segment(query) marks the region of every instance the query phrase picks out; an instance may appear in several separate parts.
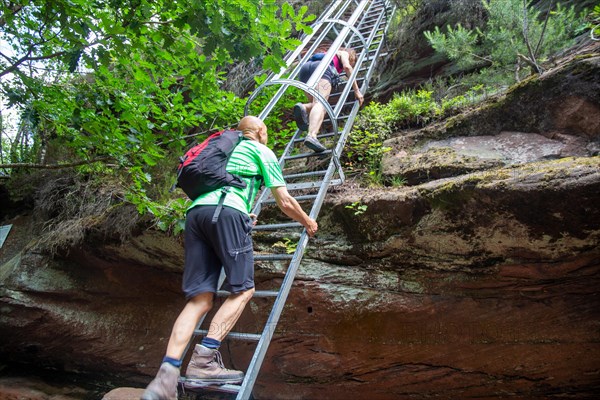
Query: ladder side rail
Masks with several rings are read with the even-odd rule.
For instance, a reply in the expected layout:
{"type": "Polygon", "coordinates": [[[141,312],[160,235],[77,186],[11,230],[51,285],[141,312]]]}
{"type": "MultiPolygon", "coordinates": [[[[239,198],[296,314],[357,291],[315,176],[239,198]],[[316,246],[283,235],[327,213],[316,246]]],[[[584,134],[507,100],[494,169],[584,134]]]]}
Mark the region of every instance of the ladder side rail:
{"type": "MultiPolygon", "coordinates": [[[[303,230],[293,258],[289,265],[277,297],[252,359],[248,368],[247,373],[241,386],[238,394],[237,399],[242,400],[248,399],[267,351],[275,329],[282,312],[301,260],[308,242],[308,237],[305,230],[303,230]]],[[[319,212],[327,190],[335,172],[336,168],[339,163],[335,154],[326,173],[310,213],[310,218],[316,218],[319,212]]],[[[354,117],[358,111],[359,105],[356,101],[353,110],[354,117]]],[[[347,136],[351,124],[345,127],[346,134],[342,136],[347,136]]],[[[366,5],[366,1],[362,0],[361,5],[366,5]]],[[[336,149],[340,147],[339,141],[336,149]]],[[[335,123],[335,119],[331,117],[333,122],[335,123]]]]}
{"type": "MultiPolygon", "coordinates": [[[[334,167],[322,182],[322,186],[329,186],[329,183],[333,177],[335,170],[341,171],[339,156],[344,145],[348,134],[348,130],[344,130],[347,132],[339,139],[337,147],[335,148],[339,150],[333,152],[333,167],[334,167]]],[[[339,115],[349,93],[351,85],[347,84],[345,90],[345,94],[342,94],[338,103],[338,106],[334,112],[335,115],[339,115]]],[[[355,34],[360,38],[364,45],[367,50],[371,43],[375,34],[376,29],[373,29],[369,38],[366,42],[363,36],[359,32],[355,31],[355,34]]],[[[364,51],[361,54],[360,59],[357,63],[357,67],[361,64],[363,59],[367,56],[368,52],[364,51]]],[[[346,124],[347,126],[351,126],[356,115],[358,111],[358,108],[355,109],[353,113],[352,121],[347,121],[346,124]]],[[[355,79],[358,72],[360,68],[355,68],[352,77],[349,78],[348,83],[352,82],[352,79],[355,79]]],[[[334,131],[337,131],[337,124],[335,119],[330,114],[330,119],[334,127],[334,131]]],[[[381,24],[383,14],[379,15],[377,27],[381,24]]],[[[320,100],[326,108],[331,106],[321,98],[320,100]]],[[[363,91],[366,91],[367,86],[366,79],[363,83],[363,91]]],[[[285,151],[281,161],[282,163],[284,157],[290,151],[285,151]]],[[[320,204],[316,209],[317,211],[316,216],[320,208],[320,204]]],[[[290,142],[286,149],[289,149],[290,142]]],[[[341,21],[331,21],[338,23],[341,21]]],[[[318,196],[316,201],[319,201],[319,196],[318,196]]],[[[356,28],[351,27],[350,26],[351,30],[356,28]]],[[[369,70],[371,69],[372,65],[370,65],[369,70]]],[[[324,199],[320,199],[321,203],[324,199]]],[[[364,1],[362,4],[364,5],[364,1]]]]}
{"type": "MultiPolygon", "coordinates": [[[[339,159],[339,156],[345,144],[347,136],[350,132],[345,132],[340,138],[336,147],[336,149],[333,153],[333,157],[335,160],[335,167],[341,171],[339,159]]],[[[262,203],[268,196],[268,191],[265,187],[253,211],[254,214],[258,215],[262,207],[262,203]]],[[[367,89],[369,80],[373,72],[373,62],[369,67],[365,80],[362,85],[364,92],[367,89]]],[[[286,147],[286,150],[280,160],[280,164],[283,167],[285,155],[290,152],[293,140],[293,138],[286,147]]],[[[348,126],[352,126],[355,117],[358,112],[358,107],[355,111],[353,107],[352,118],[347,121],[345,125],[348,126]]],[[[374,29],[368,41],[369,47],[375,33],[378,29],[374,29]]],[[[381,42],[379,43],[378,50],[373,57],[375,60],[382,44],[381,42]]],[[[377,28],[379,28],[383,15],[383,12],[378,20],[377,28]]],[[[320,100],[326,107],[330,105],[322,99],[320,100]]],[[[363,50],[361,54],[361,58],[365,58],[366,54],[363,50]]],[[[330,181],[333,175],[333,171],[329,179],[324,179],[324,181],[330,181]]],[[[345,103],[345,100],[340,99],[340,104],[345,103]]],[[[336,122],[330,114],[330,119],[332,119],[332,123],[336,122]]],[[[348,93],[351,85],[347,85],[347,91],[348,93]]],[[[303,90],[311,91],[309,87],[303,90]]],[[[296,132],[295,137],[300,133],[296,132]]],[[[340,110],[336,113],[334,112],[337,116],[340,110]]],[[[356,67],[355,72],[359,70],[356,67]]],[[[347,97],[347,92],[345,96],[341,97],[347,97]]],[[[295,83],[298,81],[292,81],[295,83]]]]}
{"type": "Polygon", "coordinates": [[[377,50],[377,54],[379,54],[384,42],[385,42],[390,25],[391,20],[396,10],[396,5],[389,0],[383,0],[384,10],[384,15],[385,21],[382,34],[382,38],[377,50]]]}
{"type": "MultiPolygon", "coordinates": [[[[277,324],[290,291],[303,255],[308,242],[308,237],[305,230],[304,230],[299,241],[294,257],[290,263],[274,305],[260,339],[237,397],[238,400],[245,400],[249,398],[263,361],[274,333],[277,324]]],[[[359,109],[359,105],[356,100],[354,105],[344,128],[343,133],[335,148],[332,159],[310,213],[311,218],[316,218],[320,211],[330,182],[335,172],[339,165],[339,156],[343,148],[359,109]]],[[[362,51],[362,58],[368,52],[362,51]]],[[[366,79],[362,86],[367,87],[366,79]]],[[[368,70],[372,72],[372,64],[368,70]]]]}
{"type": "MultiPolygon", "coordinates": [[[[353,68],[353,72],[347,81],[343,90],[339,97],[339,101],[338,101],[334,110],[334,115],[339,115],[346,104],[345,104],[348,97],[354,81],[355,81],[360,70],[359,66],[360,67],[365,57],[365,53],[363,50],[358,58],[356,64],[355,68],[353,68]]],[[[364,86],[364,81],[361,88],[361,93],[365,93],[364,86]]]]}
{"type": "MultiPolygon", "coordinates": [[[[353,106],[348,118],[348,122],[344,129],[336,146],[333,151],[334,156],[339,166],[340,161],[339,160],[346,142],[350,134],[351,128],[358,113],[360,107],[357,101],[353,106]]],[[[318,210],[320,211],[320,205],[318,210]]],[[[327,178],[327,172],[326,175],[327,178]]]]}
{"type": "Polygon", "coordinates": [[[360,107],[357,100],[351,110],[347,123],[337,144],[332,153],[332,157],[327,171],[322,181],[323,183],[313,204],[310,214],[311,218],[316,218],[319,213],[327,191],[329,187],[329,183],[332,179],[339,163],[339,157],[351,130],[351,127],[360,107]]]}
{"type": "MultiPolygon", "coordinates": [[[[333,113],[338,116],[348,96],[351,85],[349,84],[353,78],[349,78],[348,83],[340,97],[338,105],[333,113]]],[[[268,196],[268,190],[265,188],[261,194],[253,211],[254,214],[258,215],[262,208],[262,203],[268,196]]],[[[346,140],[341,137],[333,157],[337,157],[336,162],[337,169],[341,170],[339,160],[339,156],[345,144],[346,140]]],[[[374,63],[372,62],[369,66],[361,90],[365,92],[368,87],[368,82],[374,71],[373,67],[374,63]]],[[[280,164],[283,168],[285,156],[290,152],[294,138],[299,134],[299,130],[288,144],[280,160],[280,164]]],[[[369,38],[365,47],[368,49],[372,41],[375,32],[378,31],[380,24],[385,13],[382,13],[378,19],[378,23],[376,25],[377,29],[373,29],[372,33],[369,38]]],[[[382,46],[383,40],[379,44],[376,51],[372,57],[372,60],[376,60],[382,46]]],[[[364,57],[368,54],[364,51],[360,54],[360,63],[362,63],[364,57]]],[[[320,100],[326,108],[330,105],[322,99],[320,100]]],[[[347,121],[345,125],[352,126],[354,117],[351,121],[347,121]]],[[[337,123],[330,113],[330,118],[333,124],[337,123]]],[[[353,75],[354,77],[360,68],[355,68],[353,75]]],[[[311,92],[310,88],[305,88],[309,93],[311,92]]],[[[357,61],[357,65],[359,65],[359,61],[357,61]]],[[[389,23],[386,29],[389,27],[389,23]]]]}
{"type": "MultiPolygon", "coordinates": [[[[365,57],[367,57],[369,52],[369,48],[372,44],[375,33],[379,27],[383,19],[384,13],[381,13],[378,18],[376,26],[377,29],[373,29],[367,40],[365,47],[357,59],[356,66],[353,71],[352,76],[348,77],[348,80],[340,96],[340,100],[336,106],[334,113],[338,116],[343,107],[352,87],[352,84],[357,77],[365,57]]],[[[365,93],[368,86],[368,81],[371,75],[367,74],[364,80],[361,88],[361,92],[365,93]]],[[[370,70],[373,63],[371,62],[368,68],[370,70]]],[[[374,60],[378,55],[373,55],[374,60]]],[[[368,61],[372,61],[370,58],[368,61]]]]}
{"type": "MultiPolygon", "coordinates": [[[[328,169],[323,179],[321,188],[311,210],[311,216],[319,214],[327,189],[336,169],[340,167],[339,160],[354,121],[358,113],[360,105],[355,101],[338,142],[332,153],[332,159],[328,169]]],[[[351,77],[349,77],[348,82],[341,96],[335,111],[337,116],[344,106],[345,100],[351,87],[351,83],[355,78],[360,68],[355,68],[351,77]]],[[[373,72],[373,67],[376,63],[377,55],[383,41],[381,41],[378,46],[376,54],[370,60],[362,87],[362,91],[366,92],[368,88],[368,82],[373,72]]],[[[371,44],[376,33],[381,25],[385,13],[381,13],[374,28],[372,30],[368,40],[368,45],[361,53],[360,58],[360,63],[368,53],[368,48],[371,44]]],[[[357,61],[357,66],[359,65],[359,61],[357,61]]]]}
{"type": "MultiPolygon", "coordinates": [[[[379,42],[374,55],[367,61],[370,61],[361,89],[364,94],[368,90],[369,82],[374,71],[377,59],[383,44],[383,39],[379,42]]],[[[341,155],[351,129],[345,130],[339,139],[338,143],[333,152],[333,156],[338,168],[338,172],[342,177],[343,173],[339,159],[341,155]]],[[[383,20],[384,13],[382,13],[378,19],[378,22],[373,29],[368,41],[370,47],[375,34],[379,29],[383,20]]],[[[345,127],[351,127],[358,112],[358,107],[355,111],[354,107],[346,123],[345,127]]],[[[339,97],[344,99],[348,96],[351,85],[348,84],[344,89],[344,93],[339,97]]],[[[385,23],[384,36],[389,26],[389,24],[386,17],[385,23]]],[[[367,56],[369,52],[367,47],[367,51],[362,53],[361,56],[367,56]]],[[[336,107],[336,112],[341,112],[341,108],[336,107]]],[[[340,105],[343,107],[345,101],[340,105]]],[[[357,68],[353,74],[357,73],[357,68]]],[[[393,12],[395,8],[391,11],[393,12]]]]}
{"type": "MultiPolygon", "coordinates": [[[[291,86],[298,87],[316,98],[325,106],[330,119],[337,133],[337,121],[334,115],[339,115],[348,95],[351,85],[346,85],[344,100],[340,99],[335,111],[315,88],[319,76],[323,74],[329,63],[345,39],[349,44],[348,34],[353,33],[352,38],[358,36],[365,47],[361,53],[360,63],[368,56],[375,32],[379,30],[382,18],[385,13],[381,13],[377,23],[366,41],[360,31],[353,27],[367,5],[376,3],[369,0],[355,0],[351,1],[335,0],[326,11],[327,17],[322,16],[316,21],[326,25],[322,35],[310,48],[313,53],[321,41],[325,38],[325,34],[335,28],[335,24],[344,23],[336,18],[330,21],[325,21],[339,8],[337,17],[344,13],[352,3],[356,4],[356,9],[350,18],[351,24],[344,27],[330,48],[320,66],[322,71],[317,70],[306,85],[293,79],[270,79],[262,85],[257,90],[273,84],[281,84],[282,86],[277,93],[277,98],[266,112],[260,113],[266,117],[283,94],[291,86]]],[[[239,388],[237,399],[249,399],[252,390],[290,291],[309,240],[306,230],[304,228],[285,275],[266,324],[264,328],[242,384],[239,388]]],[[[322,206],[326,193],[337,169],[342,174],[339,158],[349,134],[360,107],[357,100],[355,101],[347,118],[337,144],[333,149],[331,159],[310,212],[310,217],[316,219],[322,206]]],[[[364,92],[368,87],[368,81],[372,75],[375,63],[383,42],[383,38],[378,45],[376,51],[370,60],[362,87],[364,92]]],[[[307,35],[308,39],[285,59],[289,68],[308,44],[314,35],[307,35]]],[[[287,145],[283,155],[279,161],[282,168],[285,163],[285,155],[291,152],[294,142],[301,133],[298,129],[287,145]]],[[[264,188],[252,212],[258,215],[264,202],[268,196],[270,189],[264,188]]],[[[348,83],[352,83],[361,68],[355,68],[354,73],[348,79],[348,83]]],[[[300,66],[307,58],[307,52],[296,68],[299,72],[300,66]]],[[[225,277],[222,270],[219,282],[219,288],[225,277]]],[[[250,98],[245,107],[246,115],[250,102],[250,98]]],[[[390,0],[385,0],[385,4],[390,4],[390,0]]],[[[385,31],[390,26],[386,23],[385,31]]],[[[232,394],[236,391],[232,386],[232,394]]],[[[295,69],[292,74],[297,74],[295,69]]],[[[284,72],[280,71],[279,76],[284,72]]]]}
{"type": "Polygon", "coordinates": [[[308,236],[305,229],[303,230],[292,260],[289,265],[278,294],[276,298],[272,309],[254,354],[252,358],[237,396],[235,400],[245,400],[249,399],[252,390],[275,330],[294,280],[308,242],[308,236]]]}
{"type": "MultiPolygon", "coordinates": [[[[369,52],[369,46],[372,42],[378,30],[381,25],[383,19],[385,19],[385,12],[381,12],[382,3],[379,1],[373,1],[370,5],[369,9],[366,11],[367,16],[361,20],[358,26],[358,30],[366,29],[369,33],[367,41],[369,42],[369,45],[365,44],[364,38],[362,41],[365,45],[365,49],[369,52]],[[374,16],[370,14],[375,14],[374,16]],[[376,18],[372,17],[376,16],[376,18]]],[[[350,42],[356,39],[351,37],[350,42]]]]}
{"type": "MultiPolygon", "coordinates": [[[[386,20],[383,34],[382,38],[379,42],[372,57],[372,61],[365,75],[365,80],[364,82],[365,88],[368,88],[369,82],[375,70],[376,64],[377,66],[377,61],[385,40],[385,36],[389,27],[388,21],[386,20]]],[[[373,34],[377,31],[374,29],[373,34]]],[[[395,6],[392,12],[395,10],[395,6]]],[[[379,24],[377,28],[379,29],[379,24]]]]}
{"type": "Polygon", "coordinates": [[[384,3],[385,8],[386,12],[386,31],[388,30],[391,20],[391,19],[395,12],[396,8],[396,4],[391,1],[392,0],[385,0],[384,3]]]}
{"type": "Polygon", "coordinates": [[[341,172],[341,166],[339,160],[339,156],[340,156],[351,129],[353,122],[357,115],[360,107],[358,101],[355,101],[345,126],[338,142],[332,153],[332,157],[326,173],[322,181],[322,184],[315,199],[309,215],[313,218],[316,218],[319,214],[331,181],[338,167],[341,172]]]}
{"type": "MultiPolygon", "coordinates": [[[[345,126],[343,133],[334,150],[332,160],[323,180],[320,191],[320,196],[318,195],[314,205],[310,213],[311,218],[316,218],[320,210],[320,208],[324,199],[324,195],[329,185],[328,184],[331,180],[337,166],[339,166],[339,155],[344,146],[346,138],[349,134],[351,127],[360,107],[356,100],[345,126]]],[[[372,41],[373,35],[372,33],[369,41],[372,41]]],[[[360,55],[364,57],[366,53],[364,52],[360,55]]],[[[379,21],[381,21],[381,17],[380,15],[379,21]]],[[[364,0],[363,2],[360,4],[364,4],[364,0]]]]}

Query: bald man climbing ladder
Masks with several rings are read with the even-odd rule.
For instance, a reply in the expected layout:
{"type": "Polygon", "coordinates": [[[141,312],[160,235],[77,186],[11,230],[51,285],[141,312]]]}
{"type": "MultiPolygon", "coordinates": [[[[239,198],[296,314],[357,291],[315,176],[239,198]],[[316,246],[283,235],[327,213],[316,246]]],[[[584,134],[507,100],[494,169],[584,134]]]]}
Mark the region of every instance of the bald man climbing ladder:
{"type": "MultiPolygon", "coordinates": [[[[225,269],[228,285],[225,289],[231,293],[213,317],[207,334],[195,348],[186,372],[186,377],[214,384],[241,383],[244,376],[243,372],[225,368],[218,351],[219,345],[235,324],[254,292],[254,269],[251,230],[254,223],[251,216],[252,202],[261,184],[245,178],[247,186],[244,190],[233,186],[225,198],[222,210],[216,223],[212,222],[222,191],[218,189],[197,197],[187,210],[185,230],[185,266],[182,285],[187,301],[173,327],[164,359],[156,376],[143,393],[142,400],[177,399],[177,386],[183,353],[201,317],[212,308],[221,267],[225,269]]],[[[263,121],[252,116],[242,118],[238,126],[245,139],[234,150],[227,165],[227,171],[242,176],[262,176],[265,186],[270,188],[278,206],[286,215],[303,225],[311,238],[318,229],[317,223],[304,212],[296,200],[288,193],[280,166],[274,153],[267,146],[267,128],[263,121]]]]}

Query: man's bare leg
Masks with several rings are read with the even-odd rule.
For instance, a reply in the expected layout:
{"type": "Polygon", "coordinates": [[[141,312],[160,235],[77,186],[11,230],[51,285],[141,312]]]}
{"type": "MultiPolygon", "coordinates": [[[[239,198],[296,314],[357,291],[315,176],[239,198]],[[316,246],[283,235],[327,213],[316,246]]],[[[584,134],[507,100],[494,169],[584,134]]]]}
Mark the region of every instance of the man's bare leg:
{"type": "Polygon", "coordinates": [[[254,288],[237,294],[230,295],[221,306],[215,315],[212,320],[206,337],[222,341],[227,335],[233,327],[241,315],[247,303],[253,296],[255,290],[254,288]]]}
{"type": "Polygon", "coordinates": [[[181,359],[186,346],[191,338],[200,318],[212,308],[214,293],[201,293],[189,300],[179,315],[173,327],[167,348],[166,356],[176,359],[181,359]]]}
{"type": "Polygon", "coordinates": [[[188,387],[195,385],[194,381],[200,381],[214,384],[239,383],[243,380],[244,372],[225,368],[221,360],[217,355],[218,351],[218,344],[226,337],[241,315],[247,303],[252,297],[255,289],[251,289],[241,293],[230,295],[225,301],[214,316],[212,320],[207,334],[203,340],[202,344],[195,347],[192,357],[186,371],[186,376],[189,381],[188,387]],[[213,347],[209,345],[217,345],[217,347],[213,347]]]}

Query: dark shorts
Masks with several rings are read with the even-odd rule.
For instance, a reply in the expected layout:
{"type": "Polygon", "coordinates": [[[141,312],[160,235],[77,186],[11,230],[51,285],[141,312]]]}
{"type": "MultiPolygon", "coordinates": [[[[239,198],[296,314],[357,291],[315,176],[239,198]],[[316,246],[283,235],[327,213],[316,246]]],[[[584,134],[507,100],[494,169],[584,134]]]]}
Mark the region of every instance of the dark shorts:
{"type": "MultiPolygon", "coordinates": [[[[298,79],[304,83],[306,83],[317,68],[321,61],[317,60],[318,61],[309,61],[304,64],[301,68],[299,72],[298,79]]],[[[333,74],[333,68],[327,68],[324,73],[321,79],[325,79],[331,84],[334,82],[335,78],[333,74]]]]}
{"type": "Polygon", "coordinates": [[[216,206],[197,206],[188,211],[186,218],[184,239],[185,243],[185,266],[182,287],[187,300],[199,294],[209,292],[216,293],[221,267],[223,267],[227,276],[223,289],[235,293],[243,292],[254,287],[254,271],[253,248],[251,233],[253,223],[249,215],[228,207],[223,207],[217,222],[213,225],[212,220],[216,206]]]}

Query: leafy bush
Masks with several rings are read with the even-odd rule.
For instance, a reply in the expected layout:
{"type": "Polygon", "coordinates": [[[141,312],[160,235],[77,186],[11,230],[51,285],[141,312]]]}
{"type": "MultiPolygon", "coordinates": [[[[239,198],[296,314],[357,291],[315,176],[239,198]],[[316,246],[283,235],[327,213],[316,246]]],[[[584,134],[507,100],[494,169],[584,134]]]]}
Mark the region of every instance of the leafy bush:
{"type": "Polygon", "coordinates": [[[590,30],[590,35],[592,40],[599,41],[600,39],[600,4],[597,4],[587,17],[587,26],[590,30]]]}
{"type": "Polygon", "coordinates": [[[381,184],[381,176],[380,165],[383,154],[391,149],[383,146],[383,142],[390,137],[392,133],[398,129],[403,128],[422,126],[440,114],[440,108],[432,96],[433,92],[426,90],[408,91],[394,95],[391,101],[386,104],[372,102],[363,109],[358,116],[347,146],[343,161],[350,172],[363,174],[369,183],[381,184]]]}
{"type": "Polygon", "coordinates": [[[0,92],[8,107],[33,118],[23,133],[7,153],[3,129],[2,152],[4,166],[32,162],[43,164],[47,148],[51,143],[71,151],[67,162],[102,163],[104,169],[117,171],[129,185],[126,198],[142,213],[161,214],[160,199],[155,197],[157,180],[165,179],[164,168],[159,168],[173,154],[179,155],[190,144],[188,139],[202,132],[224,127],[240,118],[243,111],[243,101],[220,88],[225,77],[223,67],[237,60],[260,59],[264,69],[278,70],[283,64],[283,55],[300,44],[291,32],[310,32],[308,24],[315,16],[306,16],[307,6],[302,6],[296,11],[287,3],[259,4],[251,0],[189,1],[141,0],[135,4],[121,0],[100,3],[83,0],[32,0],[17,6],[10,2],[0,5],[2,24],[0,40],[10,48],[0,60],[0,76],[13,78],[0,80],[0,92]]]}

